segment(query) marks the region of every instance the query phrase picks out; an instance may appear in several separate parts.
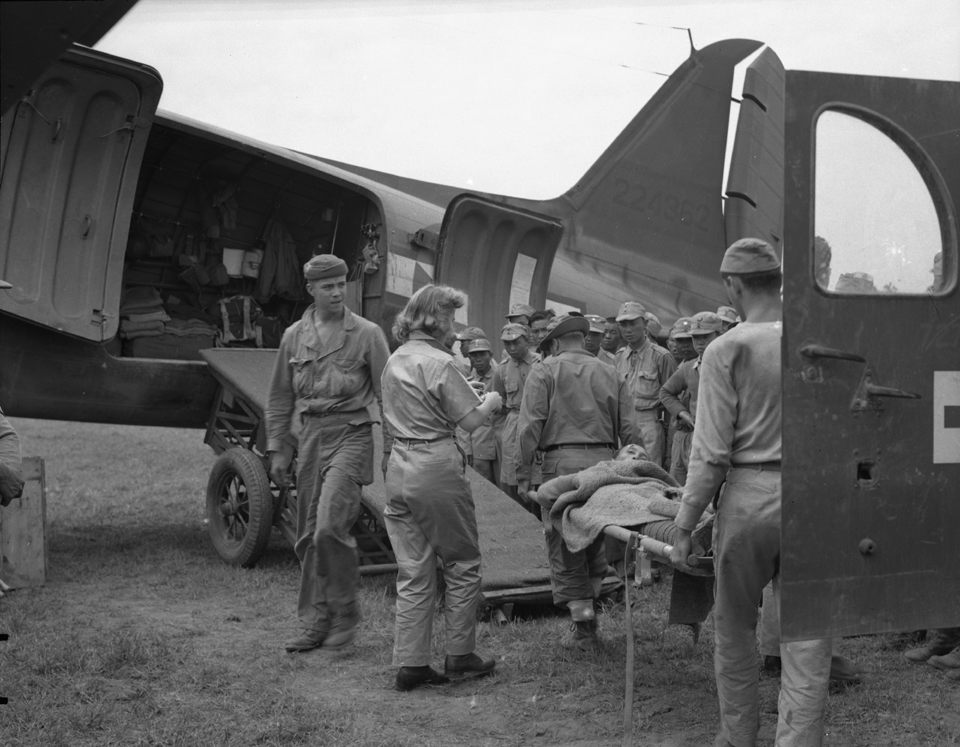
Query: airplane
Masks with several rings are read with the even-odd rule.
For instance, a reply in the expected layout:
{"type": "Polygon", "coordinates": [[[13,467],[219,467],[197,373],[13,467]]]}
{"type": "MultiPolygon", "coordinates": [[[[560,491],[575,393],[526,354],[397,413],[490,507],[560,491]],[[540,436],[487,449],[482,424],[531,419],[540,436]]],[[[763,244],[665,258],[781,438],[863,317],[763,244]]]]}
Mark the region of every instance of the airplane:
{"type": "MultiPolygon", "coordinates": [[[[784,70],[773,49],[763,49],[747,67],[726,189],[722,182],[734,69],[764,45],[736,38],[694,50],[571,190],[551,200],[530,200],[461,190],[342,164],[254,140],[157,109],[162,86],[161,75],[150,67],[75,45],[29,84],[3,118],[0,134],[0,276],[15,287],[0,295],[0,400],[9,416],[203,428],[218,388],[203,361],[144,357],[118,339],[122,296],[146,287],[208,309],[221,298],[256,293],[258,278],[222,274],[219,258],[269,249],[265,236],[298,261],[318,251],[332,251],[349,262],[352,307],[388,330],[394,315],[420,286],[435,281],[463,288],[471,299],[456,321],[495,332],[513,302],[610,316],[624,299],[638,299],[665,321],[726,302],[716,268],[727,244],[746,235],[765,238],[784,253],[784,556],[782,576],[785,639],[960,625],[960,557],[950,545],[949,528],[960,524],[960,504],[945,497],[960,481],[960,379],[955,352],[960,341],[960,296],[957,291],[957,215],[960,210],[960,169],[954,113],[960,110],[960,84],[784,70]],[[910,186],[911,206],[922,203],[923,226],[899,225],[886,193],[874,193],[854,179],[861,162],[843,162],[849,143],[885,157],[910,186]],[[863,274],[880,254],[904,257],[930,274],[877,292],[845,292],[832,275],[863,274]],[[194,266],[219,273],[222,286],[188,279],[194,266]]],[[[262,298],[264,314],[292,322],[308,300],[291,288],[262,298]]]]}

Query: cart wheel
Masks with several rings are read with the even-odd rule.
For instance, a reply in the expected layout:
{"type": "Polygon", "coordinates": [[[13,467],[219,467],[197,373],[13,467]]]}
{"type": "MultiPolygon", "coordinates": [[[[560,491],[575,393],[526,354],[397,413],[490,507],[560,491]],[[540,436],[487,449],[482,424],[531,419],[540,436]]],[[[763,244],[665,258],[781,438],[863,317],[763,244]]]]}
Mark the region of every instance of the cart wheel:
{"type": "Polygon", "coordinates": [[[267,473],[259,458],[249,450],[237,447],[227,450],[218,457],[213,467],[208,481],[206,506],[210,538],[219,555],[229,563],[246,568],[254,567],[268,545],[273,520],[273,498],[267,473]]]}

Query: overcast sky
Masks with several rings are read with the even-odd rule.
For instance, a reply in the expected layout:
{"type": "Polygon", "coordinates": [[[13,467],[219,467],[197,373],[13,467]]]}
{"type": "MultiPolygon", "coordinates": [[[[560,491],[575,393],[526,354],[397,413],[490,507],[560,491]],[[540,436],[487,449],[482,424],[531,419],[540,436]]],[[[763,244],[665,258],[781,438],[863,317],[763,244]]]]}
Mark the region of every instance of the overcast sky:
{"type": "Polygon", "coordinates": [[[550,197],[565,191],[591,164],[689,52],[688,27],[698,48],[723,38],[744,37],[768,42],[789,69],[960,80],[960,2],[956,0],[756,0],[744,2],[669,2],[535,1],[481,2],[354,0],[142,0],[96,47],[157,67],[166,82],[160,107],[273,143],[385,171],[472,189],[529,197],[550,197]]]}

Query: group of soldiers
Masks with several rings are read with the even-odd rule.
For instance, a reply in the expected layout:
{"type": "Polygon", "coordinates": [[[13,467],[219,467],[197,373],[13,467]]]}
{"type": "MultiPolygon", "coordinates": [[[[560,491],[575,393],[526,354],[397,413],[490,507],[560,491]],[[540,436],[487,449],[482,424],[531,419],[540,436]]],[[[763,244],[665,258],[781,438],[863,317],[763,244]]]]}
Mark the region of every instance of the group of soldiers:
{"type": "MultiPolygon", "coordinates": [[[[734,308],[727,306],[678,319],[666,334],[658,317],[635,300],[623,303],[616,316],[580,315],[577,311],[559,317],[583,316],[583,350],[614,369],[625,379],[634,441],[643,446],[648,460],[666,469],[682,486],[686,476],[696,412],[699,361],[707,345],[741,321],[734,308]]],[[[471,434],[457,434],[470,463],[477,472],[539,516],[539,505],[520,497],[518,471],[537,479],[544,452],[539,451],[532,465],[521,466],[521,451],[518,446],[521,404],[527,378],[534,364],[544,358],[540,346],[558,316],[552,309],[536,310],[525,304],[515,304],[510,310],[499,336],[505,352],[497,361],[489,336],[479,327],[467,327],[458,334],[460,360],[456,363],[467,378],[482,385],[486,391],[498,391],[504,403],[503,411],[471,434]]]]}
{"type": "MultiPolygon", "coordinates": [[[[782,276],[777,252],[763,240],[744,239],[729,246],[719,270],[731,305],[676,321],[662,347],[660,322],[637,300],[625,301],[612,319],[512,307],[499,336],[506,354],[495,361],[489,338],[480,329],[461,330],[459,358],[453,354],[455,312],[468,301],[460,290],[431,284],[417,291],[398,316],[392,332],[400,347],[390,355],[382,329],[345,308],[346,264],[332,254],[315,256],[303,269],[314,304],[283,336],[265,410],[272,477],[278,484],[288,480],[294,430],[299,432],[297,553],[303,564],[298,614],[302,634],[286,643],[288,652],[342,648],[354,640],[361,620],[357,597],[357,550],[349,530],[358,512],[360,487],[373,481],[372,404],[379,403],[384,429],[385,524],[398,561],[394,662],[400,691],[494,672],[496,660],[476,654],[476,610],[481,598],[481,562],[474,502],[465,473],[467,462],[534,513],[549,504],[536,487],[618,458],[642,459],[668,479],[664,466],[685,486],[676,518],[671,563],[684,570],[703,513],[715,508],[715,664],[721,721],[717,745],[755,745],[759,721],[756,649],[758,606],[770,582],[774,610],[779,602],[780,517],[782,276]],[[445,660],[442,674],[430,666],[438,565],[445,580],[445,660]]],[[[831,640],[779,643],[782,671],[777,745],[820,745],[831,662],[831,640]]],[[[564,643],[584,649],[597,640],[595,601],[608,566],[602,534],[583,550],[572,552],[551,522],[543,522],[555,603],[569,609],[572,625],[564,643]]]]}

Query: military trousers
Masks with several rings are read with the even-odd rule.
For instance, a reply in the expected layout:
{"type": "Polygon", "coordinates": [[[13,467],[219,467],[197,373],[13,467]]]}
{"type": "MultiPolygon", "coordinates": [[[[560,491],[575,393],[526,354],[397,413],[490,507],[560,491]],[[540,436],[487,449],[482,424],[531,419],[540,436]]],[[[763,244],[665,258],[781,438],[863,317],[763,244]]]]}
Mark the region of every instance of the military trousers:
{"type": "Polygon", "coordinates": [[[642,444],[647,453],[647,459],[657,465],[662,467],[665,436],[661,421],[659,419],[659,408],[634,411],[634,432],[636,440],[642,444]]]}
{"type": "MultiPolygon", "coordinates": [[[[715,671],[721,718],[721,736],[736,747],[753,747],[756,743],[759,724],[759,689],[756,647],[758,611],[764,587],[774,579],[774,605],[779,603],[780,516],[781,494],[780,472],[735,467],[729,474],[718,509],[714,528],[715,578],[715,671]]],[[[782,667],[776,743],[777,747],[818,747],[822,740],[824,714],[828,690],[832,640],[821,639],[780,644],[782,667]]]]}
{"type": "MultiPolygon", "coordinates": [[[[596,539],[583,551],[573,552],[568,548],[560,531],[555,528],[548,514],[544,511],[543,526],[551,576],[553,603],[561,607],[574,600],[594,599],[601,580],[607,575],[608,566],[604,533],[596,539]]],[[[542,469],[543,482],[559,476],[570,475],[593,466],[601,461],[613,458],[613,450],[605,446],[593,449],[559,449],[545,453],[542,469]]]]}
{"type": "Polygon", "coordinates": [[[674,431],[671,447],[670,474],[681,486],[685,485],[692,446],[693,431],[678,428],[674,431]]]}
{"type": "Polygon", "coordinates": [[[351,414],[305,416],[299,442],[297,477],[297,538],[294,548],[301,565],[301,579],[298,603],[298,618],[302,629],[327,632],[338,616],[356,616],[357,587],[359,577],[357,545],[350,532],[360,512],[361,486],[372,483],[373,445],[371,424],[352,425],[347,421],[351,414]]]}
{"type": "Polygon", "coordinates": [[[437,598],[437,561],[439,557],[445,584],[445,650],[448,655],[470,654],[475,650],[477,612],[481,599],[481,558],[474,501],[465,473],[465,458],[452,437],[437,442],[406,445],[402,440],[395,440],[389,461],[385,482],[386,504],[383,518],[398,563],[395,638],[393,662],[396,666],[424,666],[430,664],[433,621],[437,598]]]}

